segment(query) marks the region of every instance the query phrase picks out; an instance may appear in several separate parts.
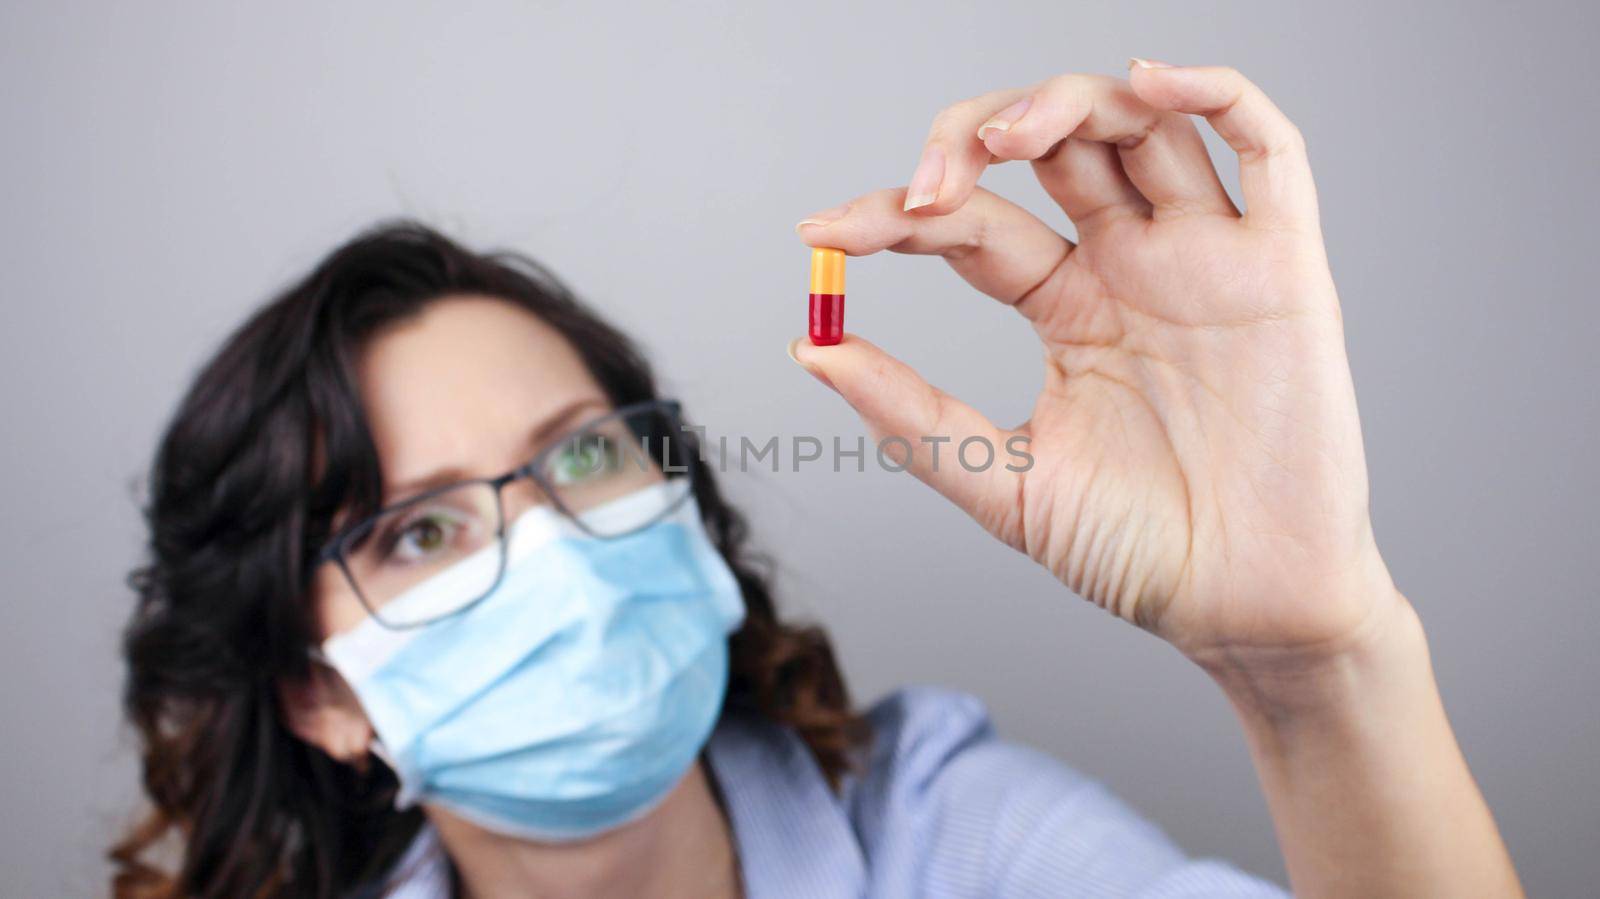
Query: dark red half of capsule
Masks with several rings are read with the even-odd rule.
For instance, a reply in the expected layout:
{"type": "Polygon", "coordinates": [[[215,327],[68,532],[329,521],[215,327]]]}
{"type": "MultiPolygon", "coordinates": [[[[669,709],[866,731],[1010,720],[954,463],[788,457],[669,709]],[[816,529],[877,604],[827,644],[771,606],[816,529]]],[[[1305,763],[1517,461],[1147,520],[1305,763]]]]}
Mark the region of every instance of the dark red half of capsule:
{"type": "Polygon", "coordinates": [[[844,304],[845,298],[843,294],[826,294],[810,293],[809,298],[809,336],[812,344],[822,346],[835,345],[841,342],[843,334],[844,304]]]}

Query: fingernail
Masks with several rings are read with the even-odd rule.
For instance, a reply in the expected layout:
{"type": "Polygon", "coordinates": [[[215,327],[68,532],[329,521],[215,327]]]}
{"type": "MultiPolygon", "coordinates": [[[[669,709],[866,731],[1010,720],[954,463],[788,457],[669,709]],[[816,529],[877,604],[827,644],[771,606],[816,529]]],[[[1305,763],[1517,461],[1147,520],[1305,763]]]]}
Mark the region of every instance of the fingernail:
{"type": "Polygon", "coordinates": [[[1023,116],[1031,104],[1031,95],[1016,102],[997,113],[981,125],[977,131],[977,137],[980,141],[984,140],[986,131],[1008,132],[1023,116]]]}
{"type": "Polygon", "coordinates": [[[945,165],[944,151],[936,145],[931,145],[926,148],[909,184],[902,211],[908,211],[931,204],[937,199],[938,191],[944,177],[945,165]]]}
{"type": "Polygon", "coordinates": [[[1163,62],[1136,57],[1130,57],[1129,62],[1129,68],[1157,69],[1162,68],[1173,68],[1170,64],[1163,62]]]}
{"type": "Polygon", "coordinates": [[[796,224],[795,229],[798,233],[803,226],[813,225],[820,226],[830,224],[842,218],[848,213],[850,206],[846,204],[809,215],[796,224]]]}
{"type": "Polygon", "coordinates": [[[796,337],[790,341],[786,348],[789,358],[819,381],[830,389],[837,391],[829,378],[818,370],[810,366],[798,359],[796,351],[802,342],[808,338],[796,337]]]}

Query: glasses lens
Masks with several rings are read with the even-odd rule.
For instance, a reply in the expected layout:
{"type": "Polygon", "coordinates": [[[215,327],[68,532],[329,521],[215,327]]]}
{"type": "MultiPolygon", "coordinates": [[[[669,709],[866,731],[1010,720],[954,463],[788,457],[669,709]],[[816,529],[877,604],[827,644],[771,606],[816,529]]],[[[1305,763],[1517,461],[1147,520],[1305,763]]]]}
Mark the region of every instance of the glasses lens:
{"type": "Polygon", "coordinates": [[[388,510],[345,539],[341,555],[352,582],[374,615],[387,625],[398,627],[415,625],[453,613],[487,594],[497,582],[501,566],[500,511],[495,488],[482,482],[459,485],[388,510]]]}
{"type": "Polygon", "coordinates": [[[541,476],[562,507],[590,533],[602,537],[620,536],[654,523],[679,505],[692,490],[693,460],[697,451],[693,433],[681,428],[675,411],[669,406],[654,406],[600,419],[563,440],[543,457],[541,476]]]}

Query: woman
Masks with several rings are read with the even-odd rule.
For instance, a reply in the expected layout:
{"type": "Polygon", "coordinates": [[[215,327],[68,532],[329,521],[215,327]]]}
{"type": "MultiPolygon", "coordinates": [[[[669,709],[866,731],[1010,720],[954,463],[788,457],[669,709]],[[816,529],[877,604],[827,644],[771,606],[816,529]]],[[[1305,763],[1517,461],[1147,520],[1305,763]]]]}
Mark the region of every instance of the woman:
{"type": "MultiPolygon", "coordinates": [[[[151,816],[113,849],[118,895],[822,896],[845,895],[1276,895],[1276,889],[1217,863],[1190,861],[1123,805],[1061,764],[994,738],[972,700],[936,691],[904,691],[857,716],[823,634],[780,623],[738,515],[724,503],[674,404],[656,396],[650,370],[628,343],[531,262],[473,255],[425,229],[379,229],[340,249],[245,325],[201,373],[163,440],[153,475],[151,561],[132,578],[141,599],[127,635],[128,710],[142,737],[151,816]],[[178,851],[170,870],[150,860],[170,840],[178,851]]],[[[1310,173],[1299,134],[1261,92],[1233,71],[1134,61],[1128,81],[1071,75],[958,103],[938,115],[908,188],[875,192],[800,223],[808,245],[942,255],[972,285],[1021,312],[1042,339],[1047,377],[1028,423],[1002,430],[860,338],[821,348],[796,340],[789,355],[855,408],[876,437],[903,437],[908,469],[1084,597],[1172,643],[1216,680],[1240,716],[1296,891],[1306,895],[1519,895],[1518,879],[1443,714],[1418,619],[1390,579],[1370,531],[1360,431],[1310,173]],[[1025,159],[1080,232],[1076,245],[975,182],[989,163],[1025,159]],[[1031,468],[935,466],[926,437],[1026,439],[1031,468]],[[1229,201],[1187,114],[1201,115],[1239,155],[1244,214],[1229,201]]]]}

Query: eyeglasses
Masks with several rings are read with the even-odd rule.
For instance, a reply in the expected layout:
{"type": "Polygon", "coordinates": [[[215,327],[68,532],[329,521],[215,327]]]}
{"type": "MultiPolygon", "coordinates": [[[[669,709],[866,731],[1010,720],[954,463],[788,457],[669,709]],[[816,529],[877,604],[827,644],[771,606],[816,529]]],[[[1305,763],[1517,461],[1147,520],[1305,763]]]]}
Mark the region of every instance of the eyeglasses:
{"type": "Polygon", "coordinates": [[[368,612],[383,626],[394,629],[418,627],[460,613],[488,596],[500,583],[506,567],[507,535],[502,488],[518,479],[529,478],[552,507],[589,536],[614,540],[643,529],[670,515],[692,493],[697,449],[692,433],[682,426],[679,404],[669,399],[627,405],[585,424],[542,449],[532,460],[499,476],[464,480],[435,488],[384,509],[336,534],[321,551],[318,562],[334,561],[368,612]],[[439,594],[420,611],[406,611],[407,604],[394,602],[413,588],[441,575],[428,589],[439,594]]]}

